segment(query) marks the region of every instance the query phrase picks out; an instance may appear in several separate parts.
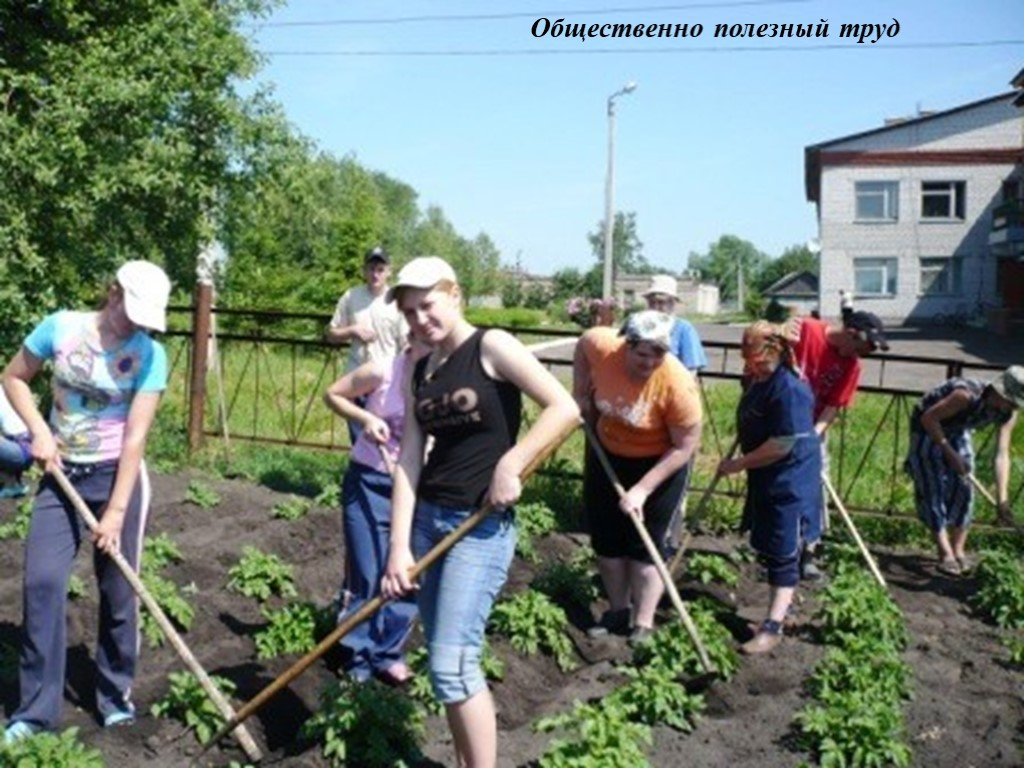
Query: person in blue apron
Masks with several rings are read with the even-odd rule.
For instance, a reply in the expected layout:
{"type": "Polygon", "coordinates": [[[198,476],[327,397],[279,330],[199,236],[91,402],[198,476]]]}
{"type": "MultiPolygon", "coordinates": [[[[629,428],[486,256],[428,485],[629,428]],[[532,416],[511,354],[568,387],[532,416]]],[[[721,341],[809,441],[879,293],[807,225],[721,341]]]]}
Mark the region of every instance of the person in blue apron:
{"type": "Polygon", "coordinates": [[[1010,443],[1018,409],[1024,407],[1024,366],[1011,366],[990,384],[974,379],[952,378],[924,395],[915,408],[910,421],[911,432],[905,469],[914,479],[916,514],[933,533],[938,551],[938,570],[948,575],[958,576],[969,566],[965,552],[966,539],[973,512],[973,490],[968,474],[972,471],[974,455],[971,439],[972,430],[991,424],[999,428],[995,461],[997,520],[1004,524],[1014,524],[1009,502],[1010,443]]]}
{"type": "Polygon", "coordinates": [[[813,421],[813,396],[809,387],[795,372],[788,342],[782,330],[763,320],[746,329],[741,343],[748,385],[738,406],[737,427],[742,456],[721,461],[718,470],[723,476],[747,471],[747,490],[743,520],[749,525],[751,546],[758,552],[767,568],[770,596],[767,615],[752,638],[740,647],[746,655],[770,652],[781,642],[784,621],[799,581],[801,517],[821,502],[821,453],[813,421]]]}

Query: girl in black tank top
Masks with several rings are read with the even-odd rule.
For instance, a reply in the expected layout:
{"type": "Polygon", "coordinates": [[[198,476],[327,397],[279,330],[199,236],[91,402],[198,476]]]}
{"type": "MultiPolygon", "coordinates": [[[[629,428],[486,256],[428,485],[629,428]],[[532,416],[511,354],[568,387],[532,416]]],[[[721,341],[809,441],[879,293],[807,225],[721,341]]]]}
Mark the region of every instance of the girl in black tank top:
{"type": "MultiPolygon", "coordinates": [[[[436,350],[415,369],[394,485],[389,556],[380,592],[389,599],[413,590],[407,573],[414,563],[412,544],[413,532],[418,556],[425,554],[422,548],[486,502],[499,511],[514,504],[521,492],[520,474],[535,456],[579,421],[579,411],[571,396],[519,341],[501,330],[479,331],[462,317],[460,291],[452,268],[438,257],[418,257],[403,267],[387,300],[396,300],[413,333],[436,350]],[[520,438],[521,392],[525,392],[543,408],[529,431],[520,438]],[[424,464],[427,435],[435,441],[424,464]]],[[[493,600],[504,583],[515,543],[509,515],[497,512],[460,540],[422,578],[419,601],[429,655],[430,676],[435,693],[446,707],[460,764],[495,766],[497,759],[497,729],[493,702],[479,667],[480,648],[493,600]]]]}

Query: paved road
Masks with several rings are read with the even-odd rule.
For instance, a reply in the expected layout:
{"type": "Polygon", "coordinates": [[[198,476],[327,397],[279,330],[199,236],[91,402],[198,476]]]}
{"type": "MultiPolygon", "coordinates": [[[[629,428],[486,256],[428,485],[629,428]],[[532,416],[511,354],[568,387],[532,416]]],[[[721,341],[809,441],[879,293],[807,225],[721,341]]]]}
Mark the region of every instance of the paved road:
{"type": "MultiPolygon", "coordinates": [[[[971,369],[971,364],[1005,366],[1024,363],[1024,339],[997,336],[986,331],[971,329],[917,328],[899,327],[888,330],[891,349],[888,354],[879,354],[865,360],[861,385],[903,389],[916,392],[926,391],[946,379],[947,360],[963,360],[966,375],[987,379],[997,375],[994,371],[971,369]],[[936,359],[934,363],[901,361],[901,355],[936,359]]],[[[739,343],[744,325],[699,324],[697,329],[701,339],[707,343],[709,371],[739,374],[742,365],[738,351],[715,347],[715,343],[739,343]]],[[[576,339],[554,340],[543,344],[539,353],[542,359],[570,363],[576,339]]]]}

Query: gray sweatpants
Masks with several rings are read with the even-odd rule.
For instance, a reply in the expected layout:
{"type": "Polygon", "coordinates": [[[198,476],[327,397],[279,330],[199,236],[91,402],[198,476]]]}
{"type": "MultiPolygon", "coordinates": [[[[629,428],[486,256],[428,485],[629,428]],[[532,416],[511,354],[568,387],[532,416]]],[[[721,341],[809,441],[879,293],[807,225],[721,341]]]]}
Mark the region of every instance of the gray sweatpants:
{"type": "MultiPolygon", "coordinates": [[[[23,641],[20,659],[20,705],[11,719],[46,729],[55,729],[59,723],[64,689],[67,650],[66,627],[67,587],[74,560],[83,536],[89,534],[86,526],[50,475],[45,475],[36,496],[30,530],[26,541],[23,589],[23,641]]],[[[100,594],[97,651],[97,705],[101,719],[113,711],[124,709],[129,700],[139,648],[137,597],[115,564],[99,550],[94,550],[93,561],[100,594]]],[[[116,461],[90,465],[66,463],[66,475],[97,517],[109,498],[116,472],[116,461]]],[[[144,463],[127,509],[121,537],[121,553],[138,570],[149,503],[149,482],[144,463]]]]}

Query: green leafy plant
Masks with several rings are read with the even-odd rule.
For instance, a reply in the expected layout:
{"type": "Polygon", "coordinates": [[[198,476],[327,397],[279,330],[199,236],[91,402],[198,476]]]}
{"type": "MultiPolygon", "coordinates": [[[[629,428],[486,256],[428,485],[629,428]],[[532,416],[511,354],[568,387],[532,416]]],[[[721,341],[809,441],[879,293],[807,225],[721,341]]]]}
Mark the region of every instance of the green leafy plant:
{"type": "MultiPolygon", "coordinates": [[[[658,629],[649,639],[634,650],[634,663],[638,666],[658,666],[675,675],[696,675],[705,672],[693,642],[681,622],[673,622],[658,629]]],[[[694,601],[689,608],[690,613],[709,658],[721,678],[729,680],[739,668],[739,661],[731,634],[715,617],[715,611],[702,601],[694,601]]]]}
{"type": "Polygon", "coordinates": [[[494,629],[508,638],[514,649],[532,656],[542,649],[553,656],[560,669],[567,671],[575,667],[571,643],[566,633],[568,622],[564,610],[552,602],[547,596],[536,590],[530,589],[496,605],[490,620],[494,629]]]}
{"type": "Polygon", "coordinates": [[[75,574],[72,574],[69,578],[67,592],[67,598],[70,600],[76,600],[80,598],[85,594],[86,588],[82,579],[75,574]]]}
{"type": "Polygon", "coordinates": [[[604,702],[606,706],[623,707],[631,719],[650,726],[665,725],[684,732],[692,732],[698,717],[704,708],[704,697],[698,694],[690,694],[671,671],[662,665],[655,664],[640,668],[627,667],[623,671],[629,679],[629,683],[615,690],[604,702]]]}
{"type": "Polygon", "coordinates": [[[336,483],[327,483],[319,492],[315,497],[313,501],[313,505],[332,509],[340,506],[340,486],[336,483]]]}
{"type": "Polygon", "coordinates": [[[637,768],[650,765],[644,753],[644,746],[652,744],[651,727],[630,720],[630,712],[623,706],[599,706],[577,702],[571,711],[542,719],[535,724],[535,729],[540,732],[564,731],[575,738],[553,740],[539,761],[540,768],[637,768]]]}
{"type": "Polygon", "coordinates": [[[307,514],[310,508],[310,502],[295,496],[291,496],[287,500],[279,502],[272,507],[272,516],[276,519],[280,519],[292,521],[302,518],[307,514]]]}
{"type": "Polygon", "coordinates": [[[739,573],[733,564],[726,558],[715,554],[695,552],[687,557],[686,564],[686,572],[689,577],[704,584],[719,582],[728,586],[736,586],[739,581],[739,573]]]}
{"type": "Polygon", "coordinates": [[[259,659],[268,659],[287,654],[305,653],[315,647],[320,638],[327,635],[334,623],[333,612],[328,609],[320,609],[308,601],[289,605],[275,611],[262,610],[263,615],[268,621],[268,625],[257,633],[254,638],[259,659]]]}
{"type": "Polygon", "coordinates": [[[180,562],[184,559],[180,549],[166,532],[153,537],[147,537],[144,542],[144,547],[142,559],[142,571],[158,572],[168,565],[180,562]]]}
{"type": "Polygon", "coordinates": [[[873,698],[859,691],[847,691],[831,695],[827,706],[809,706],[795,716],[800,727],[802,745],[817,751],[822,768],[883,768],[889,766],[901,768],[909,765],[911,753],[904,741],[904,730],[900,707],[891,700],[873,698]]]}
{"type": "Polygon", "coordinates": [[[263,602],[275,594],[287,598],[296,596],[297,592],[294,585],[293,568],[275,555],[263,552],[251,546],[245,546],[240,561],[229,570],[228,589],[263,602]]]}
{"type": "Polygon", "coordinates": [[[409,698],[400,692],[374,681],[362,684],[348,680],[341,680],[326,689],[321,696],[320,710],[303,726],[306,737],[323,741],[322,754],[332,766],[409,766],[421,759],[420,746],[424,737],[424,715],[409,698]]]}
{"type": "Polygon", "coordinates": [[[1009,663],[1017,667],[1024,667],[1024,636],[1016,635],[1009,635],[1003,638],[1003,643],[1009,653],[1009,663]]]}
{"type": "Polygon", "coordinates": [[[548,505],[542,502],[521,503],[516,506],[516,518],[517,530],[516,553],[525,560],[536,563],[539,559],[534,542],[535,537],[544,535],[557,530],[558,526],[555,514],[548,505]]]}
{"type": "Polygon", "coordinates": [[[982,556],[975,572],[979,587],[972,599],[974,606],[984,615],[991,619],[998,627],[1016,629],[1024,627],[1024,569],[1021,565],[1020,559],[1008,553],[999,551],[986,551],[982,556]]]}
{"type": "Polygon", "coordinates": [[[0,742],[0,764],[20,768],[103,768],[104,762],[99,751],[86,747],[77,740],[78,728],[70,728],[59,734],[41,732],[30,737],[5,746],[0,742]]]}
{"type": "Polygon", "coordinates": [[[884,588],[857,571],[841,569],[822,594],[823,603],[816,616],[822,621],[822,637],[828,645],[843,645],[847,636],[857,636],[869,633],[898,649],[906,648],[908,636],[904,619],[898,607],[889,597],[884,588]]]}
{"type": "Polygon", "coordinates": [[[0,525],[0,540],[15,539],[23,540],[27,537],[32,515],[33,503],[32,498],[26,498],[17,504],[14,518],[9,522],[0,525]]]}
{"type": "MultiPolygon", "coordinates": [[[[408,695],[422,706],[427,714],[441,716],[444,712],[444,708],[434,694],[427,669],[428,656],[426,648],[422,646],[407,654],[407,663],[414,674],[406,688],[408,695]]],[[[481,670],[489,681],[499,681],[504,679],[505,671],[504,661],[495,652],[485,636],[480,659],[481,670]]]]}
{"type": "MultiPolygon", "coordinates": [[[[224,719],[195,676],[187,672],[172,673],[168,676],[170,687],[167,693],[152,705],[151,714],[156,717],[175,719],[194,731],[198,742],[205,743],[223,725],[224,719]]],[[[235,683],[218,676],[209,677],[216,688],[229,698],[235,691],[235,683]]]]}
{"type": "Polygon", "coordinates": [[[533,580],[532,587],[547,595],[557,602],[587,608],[599,597],[599,590],[592,577],[589,564],[593,562],[592,553],[587,547],[590,557],[574,556],[569,562],[559,561],[548,564],[533,580]]]}
{"type": "Polygon", "coordinates": [[[210,509],[216,507],[221,501],[219,494],[207,485],[197,480],[190,481],[186,491],[185,501],[195,505],[203,509],[210,509]]]}
{"type": "Polygon", "coordinates": [[[911,673],[909,666],[904,663],[895,649],[870,637],[859,637],[851,640],[845,647],[829,649],[825,656],[815,669],[810,685],[812,693],[821,701],[827,703],[835,694],[853,690],[861,691],[866,695],[892,701],[909,698],[911,673]]]}
{"type": "MultiPolygon", "coordinates": [[[[148,591],[166,615],[180,630],[187,631],[191,627],[195,612],[191,604],[186,600],[177,584],[165,577],[158,574],[144,572],[141,578],[148,591]]],[[[141,629],[150,647],[161,647],[165,641],[164,633],[148,610],[141,613],[141,629]]]]}

